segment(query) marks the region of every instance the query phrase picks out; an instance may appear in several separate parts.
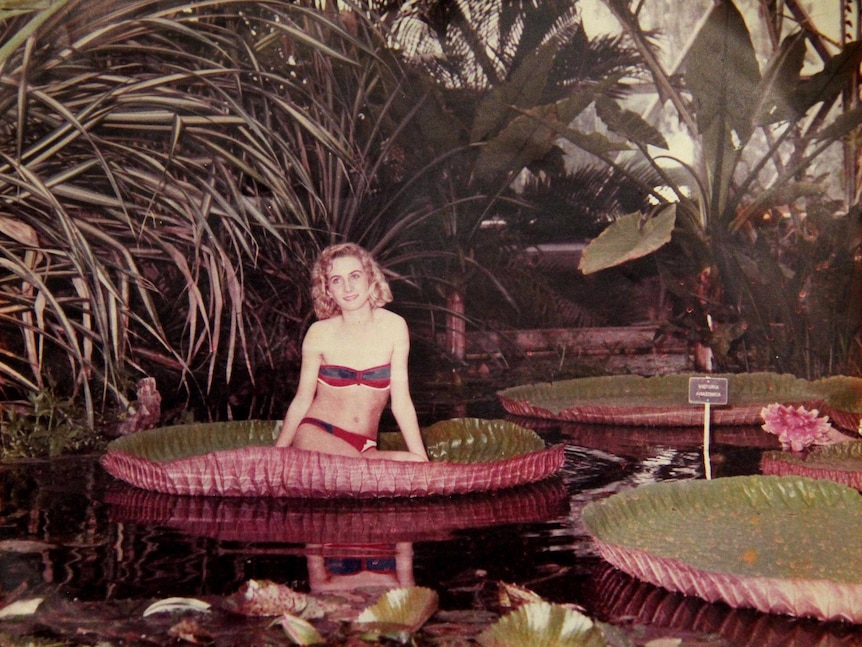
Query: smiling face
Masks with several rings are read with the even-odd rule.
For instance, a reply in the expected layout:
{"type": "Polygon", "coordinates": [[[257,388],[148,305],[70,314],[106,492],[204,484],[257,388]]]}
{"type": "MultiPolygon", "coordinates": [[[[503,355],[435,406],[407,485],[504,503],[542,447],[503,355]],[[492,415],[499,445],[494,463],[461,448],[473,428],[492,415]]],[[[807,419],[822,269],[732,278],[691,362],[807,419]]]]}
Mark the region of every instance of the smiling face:
{"type": "MultiPolygon", "coordinates": [[[[342,268],[336,270],[333,265],[338,259],[355,261],[364,272],[367,282],[367,303],[372,309],[381,307],[392,301],[393,296],[386,279],[380,267],[367,251],[354,243],[341,243],[326,247],[315,262],[311,273],[311,294],[315,312],[318,319],[325,319],[342,314],[342,304],[336,300],[334,292],[330,288],[330,276],[346,276],[342,268]]],[[[344,302],[345,306],[357,299],[344,302]]]]}
{"type": "Polygon", "coordinates": [[[369,292],[370,284],[368,276],[359,258],[352,256],[343,256],[333,260],[330,272],[327,277],[327,290],[338,306],[343,311],[353,311],[365,306],[369,303],[369,292]]]}

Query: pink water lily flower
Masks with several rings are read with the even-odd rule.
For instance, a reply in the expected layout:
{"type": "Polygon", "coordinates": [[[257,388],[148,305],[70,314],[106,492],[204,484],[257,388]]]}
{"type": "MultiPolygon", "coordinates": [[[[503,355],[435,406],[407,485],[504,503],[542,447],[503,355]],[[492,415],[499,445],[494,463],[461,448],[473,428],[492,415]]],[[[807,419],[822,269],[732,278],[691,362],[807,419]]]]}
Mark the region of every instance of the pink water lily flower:
{"type": "Polygon", "coordinates": [[[809,411],[802,406],[796,407],[775,403],[762,408],[760,414],[764,421],[762,427],[765,431],[777,435],[783,449],[801,452],[813,445],[829,444],[834,430],[827,417],[818,417],[819,411],[815,409],[809,411]]]}

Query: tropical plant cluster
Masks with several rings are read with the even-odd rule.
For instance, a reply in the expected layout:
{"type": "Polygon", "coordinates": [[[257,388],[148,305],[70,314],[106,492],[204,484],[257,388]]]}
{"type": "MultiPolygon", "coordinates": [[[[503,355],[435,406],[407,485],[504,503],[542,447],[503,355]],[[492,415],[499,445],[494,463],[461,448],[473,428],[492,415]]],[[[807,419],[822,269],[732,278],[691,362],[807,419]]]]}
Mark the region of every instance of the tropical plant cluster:
{"type": "Polygon", "coordinates": [[[309,307],[305,279],[319,248],[336,240],[353,239],[381,252],[406,215],[375,202],[379,185],[391,171],[388,122],[402,120],[391,104],[400,80],[385,61],[379,33],[367,19],[354,21],[289,2],[96,2],[71,0],[6,18],[6,35],[23,35],[17,49],[7,48],[3,62],[3,154],[0,182],[2,196],[4,356],[0,364],[5,400],[24,393],[56,389],[84,402],[91,418],[106,401],[124,408],[139,376],[154,375],[164,393],[184,392],[187,403],[244,391],[268,377],[277,384],[284,366],[294,360],[309,307]]]}
{"type": "MultiPolygon", "coordinates": [[[[543,271],[523,261],[523,248],[552,236],[598,238],[630,214],[659,232],[643,249],[618,257],[594,248],[588,272],[609,275],[633,261],[661,280],[676,305],[671,327],[716,350],[722,361],[739,369],[776,368],[812,373],[849,371],[860,301],[843,299],[859,276],[853,247],[856,212],[845,205],[842,219],[809,172],[816,157],[855,130],[857,111],[836,112],[835,100],[860,54],[855,43],[824,59],[820,75],[801,76],[806,39],[794,34],[776,43],[776,56],[762,75],[744,47],[741,69],[708,67],[710,48],[748,33],[730,1],[703,42],[695,45],[684,80],[655,64],[655,43],[624,0],[606,0],[626,30],[620,37],[587,37],[576,1],[350,2],[207,0],[61,0],[36,4],[24,0],[0,5],[0,392],[4,417],[32,415],[34,394],[80,404],[88,427],[127,413],[138,380],[154,376],[165,399],[165,416],[193,408],[199,418],[279,416],[289,394],[310,312],[306,277],[321,247],[351,239],[372,251],[388,273],[417,339],[434,340],[436,330],[462,332],[466,327],[595,324],[599,319],[543,271]],[[682,167],[685,179],[662,164],[663,135],[624,104],[632,81],[653,83],[703,144],[704,169],[682,167]],[[571,169],[562,144],[585,151],[593,163],[571,169]],[[761,161],[743,157],[757,131],[761,161]],[[770,218],[780,204],[791,204],[793,219],[770,218]],[[810,112],[820,109],[824,115],[803,129],[810,112]],[[670,201],[658,187],[674,187],[670,201]]],[[[464,354],[455,334],[446,348],[456,359],[464,354]]]]}
{"type": "MultiPolygon", "coordinates": [[[[4,277],[2,282],[4,349],[0,370],[5,400],[51,388],[84,402],[91,424],[107,401],[124,410],[137,378],[155,376],[164,394],[183,393],[186,401],[216,403],[204,415],[225,416],[281,405],[271,396],[282,393],[309,315],[306,276],[320,248],[338,240],[353,240],[368,247],[427,309],[437,295],[464,288],[472,275],[483,272],[505,294],[505,287],[474,258],[478,227],[509,183],[510,163],[501,173],[494,156],[478,153],[475,143],[503,126],[520,105],[568,95],[566,84],[546,82],[564,44],[594,56],[608,72],[632,66],[632,54],[614,55],[610,41],[589,46],[569,3],[549,3],[532,15],[531,30],[516,29],[521,11],[515,2],[500,17],[515,35],[495,64],[470,72],[465,33],[439,27],[447,52],[439,69],[420,56],[409,66],[370,7],[340,10],[295,2],[88,2],[68,0],[38,11],[7,11],[3,55],[3,164],[0,170],[4,277]],[[532,94],[509,105],[524,86],[532,94]],[[476,101],[494,90],[509,95],[476,101]]],[[[425,16],[443,22],[457,17],[425,16]]]]}
{"type": "MultiPolygon", "coordinates": [[[[667,193],[650,214],[634,213],[608,227],[585,254],[582,270],[593,273],[652,253],[665,285],[682,307],[673,321],[679,332],[707,350],[697,368],[711,371],[715,366],[736,370],[776,370],[810,378],[860,371],[860,299],[862,222],[859,211],[855,143],[862,114],[856,100],[862,42],[849,38],[838,48],[813,27],[800,2],[786,2],[787,13],[762,8],[769,44],[766,61],[761,65],[748,24],[733,2],[718,3],[710,10],[686,54],[682,78],[674,77],[661,63],[653,43],[626,2],[609,0],[607,4],[644,56],[660,97],[692,136],[701,156],[693,165],[647,146],[656,143],[629,135],[638,159],[662,174],[667,193]],[[840,164],[842,147],[845,152],[845,168],[840,164]],[[814,71],[805,66],[815,58],[814,71]]],[[[612,120],[616,118],[612,108],[601,110],[612,120]]]]}

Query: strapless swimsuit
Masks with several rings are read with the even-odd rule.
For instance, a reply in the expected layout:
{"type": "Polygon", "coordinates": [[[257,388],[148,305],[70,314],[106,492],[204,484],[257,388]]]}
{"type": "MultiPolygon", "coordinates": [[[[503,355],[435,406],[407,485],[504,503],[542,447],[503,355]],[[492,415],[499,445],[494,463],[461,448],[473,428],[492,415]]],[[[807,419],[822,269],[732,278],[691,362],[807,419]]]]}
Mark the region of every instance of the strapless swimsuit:
{"type": "MultiPolygon", "coordinates": [[[[377,390],[389,389],[391,368],[390,364],[383,365],[362,370],[357,370],[344,366],[324,364],[320,366],[318,374],[318,381],[332,387],[339,388],[357,385],[377,390]]],[[[354,447],[361,453],[377,447],[377,442],[365,436],[346,430],[326,421],[316,418],[306,417],[301,420],[300,424],[311,424],[335,436],[344,440],[354,447]]]]}
{"type": "Polygon", "coordinates": [[[321,365],[318,374],[318,381],[329,386],[338,388],[357,385],[380,390],[387,389],[390,384],[391,364],[387,364],[362,370],[356,370],[348,367],[335,365],[321,365]]]}

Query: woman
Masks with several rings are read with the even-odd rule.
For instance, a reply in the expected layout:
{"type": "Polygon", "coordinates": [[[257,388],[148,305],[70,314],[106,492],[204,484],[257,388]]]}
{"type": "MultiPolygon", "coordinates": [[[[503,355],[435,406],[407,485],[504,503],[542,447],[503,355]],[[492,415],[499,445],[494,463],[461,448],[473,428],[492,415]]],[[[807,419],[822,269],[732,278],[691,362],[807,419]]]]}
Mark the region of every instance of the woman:
{"type": "Polygon", "coordinates": [[[406,323],[402,317],[381,307],[392,300],[392,293],[379,267],[366,250],[351,242],[327,247],[315,263],[312,274],[312,298],[318,320],[310,326],[302,345],[302,364],[298,388],[285,416],[276,445],[334,454],[409,461],[427,461],[414,406],[409,392],[408,371],[409,336],[406,323]],[[378,424],[385,406],[391,400],[392,412],[406,442],[408,451],[377,451],[378,424]]]}

